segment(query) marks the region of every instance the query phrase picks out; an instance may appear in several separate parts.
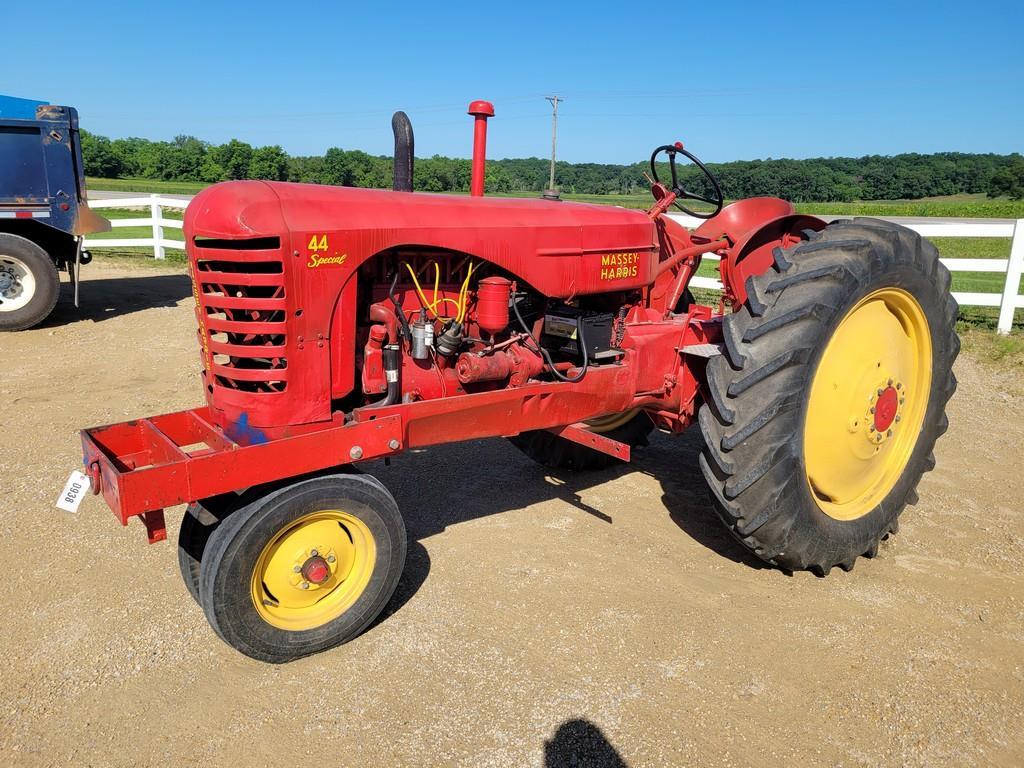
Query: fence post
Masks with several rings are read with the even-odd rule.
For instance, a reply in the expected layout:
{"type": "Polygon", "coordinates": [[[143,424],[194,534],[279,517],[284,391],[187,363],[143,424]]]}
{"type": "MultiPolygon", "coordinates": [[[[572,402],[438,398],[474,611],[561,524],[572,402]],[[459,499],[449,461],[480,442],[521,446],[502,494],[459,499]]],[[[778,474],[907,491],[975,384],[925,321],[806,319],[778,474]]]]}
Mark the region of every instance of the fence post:
{"type": "Polygon", "coordinates": [[[151,200],[150,209],[151,207],[152,229],[153,245],[154,257],[161,260],[165,258],[165,250],[163,244],[164,233],[161,221],[162,217],[162,211],[159,201],[159,195],[155,193],[150,195],[151,200]]]}
{"type": "Polygon", "coordinates": [[[997,333],[1006,334],[1010,333],[1018,300],[1021,279],[1024,272],[1024,219],[1017,219],[1015,226],[1010,255],[1008,260],[1006,276],[1000,306],[999,316],[997,324],[997,333]]]}

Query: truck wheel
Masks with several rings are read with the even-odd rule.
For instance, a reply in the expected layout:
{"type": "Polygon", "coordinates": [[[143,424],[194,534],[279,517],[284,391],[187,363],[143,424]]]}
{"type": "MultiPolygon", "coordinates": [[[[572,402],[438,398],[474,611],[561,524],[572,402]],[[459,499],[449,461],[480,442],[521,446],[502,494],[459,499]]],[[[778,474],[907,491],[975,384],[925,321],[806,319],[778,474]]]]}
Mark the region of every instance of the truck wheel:
{"type": "Polygon", "coordinates": [[[949,292],[950,278],[934,246],[910,230],[880,220],[863,219],[835,222],[789,250],[776,249],[773,267],[746,282],[747,302],[724,320],[725,354],[708,361],[708,399],[698,415],[706,446],[699,462],[722,520],[743,544],[765,561],[789,570],[809,569],[823,576],[836,564],[849,571],[859,555],[874,556],[881,538],[896,530],[898,516],[907,504],[917,503],[916,488],[923,473],[934,467],[933,445],[948,427],[944,409],[957,384],[951,370],[960,345],[954,330],[958,307],[949,292]]]}
{"type": "Polygon", "coordinates": [[[15,331],[27,329],[43,321],[52,311],[59,297],[60,285],[56,265],[47,253],[39,245],[23,237],[7,233],[0,233],[0,331],[15,331]]]}
{"type": "Polygon", "coordinates": [[[391,494],[373,477],[349,474],[320,476],[280,488],[241,506],[213,529],[203,553],[198,596],[210,625],[225,642],[252,658],[273,663],[282,663],[333,647],[356,637],[381,613],[396,588],[405,562],[407,543],[404,521],[391,494]]]}
{"type": "MultiPolygon", "coordinates": [[[[602,469],[620,463],[617,458],[565,439],[546,430],[534,430],[509,438],[517,448],[538,463],[555,469],[586,470],[602,469]]],[[[646,413],[638,408],[625,412],[586,421],[589,430],[634,447],[646,446],[654,425],[646,413]]]]}

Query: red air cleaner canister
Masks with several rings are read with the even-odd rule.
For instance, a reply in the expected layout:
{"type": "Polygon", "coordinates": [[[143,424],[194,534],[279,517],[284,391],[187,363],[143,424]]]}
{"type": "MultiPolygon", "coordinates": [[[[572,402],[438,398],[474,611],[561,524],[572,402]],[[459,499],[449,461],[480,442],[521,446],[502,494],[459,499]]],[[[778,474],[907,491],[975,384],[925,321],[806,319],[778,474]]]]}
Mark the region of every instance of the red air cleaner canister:
{"type": "Polygon", "coordinates": [[[478,286],[477,295],[477,323],[482,331],[492,336],[497,334],[506,329],[509,323],[509,303],[511,288],[511,281],[503,277],[494,276],[481,280],[478,286]]]}

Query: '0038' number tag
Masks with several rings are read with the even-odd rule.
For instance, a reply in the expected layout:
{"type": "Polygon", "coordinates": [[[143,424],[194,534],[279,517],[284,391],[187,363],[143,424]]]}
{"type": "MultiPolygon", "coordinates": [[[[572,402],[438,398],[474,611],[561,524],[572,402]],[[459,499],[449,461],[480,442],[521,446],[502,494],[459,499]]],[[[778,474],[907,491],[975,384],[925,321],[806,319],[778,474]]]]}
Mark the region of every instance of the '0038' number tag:
{"type": "Polygon", "coordinates": [[[72,471],[55,505],[60,509],[72,513],[76,513],[80,504],[90,488],[90,481],[88,477],[79,470],[72,471]]]}

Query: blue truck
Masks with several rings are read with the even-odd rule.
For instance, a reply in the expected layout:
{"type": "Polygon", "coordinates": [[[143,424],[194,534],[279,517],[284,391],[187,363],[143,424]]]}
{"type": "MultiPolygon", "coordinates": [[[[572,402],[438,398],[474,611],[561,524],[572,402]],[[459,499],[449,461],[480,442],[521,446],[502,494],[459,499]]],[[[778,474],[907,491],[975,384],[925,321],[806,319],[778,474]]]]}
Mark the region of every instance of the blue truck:
{"type": "Polygon", "coordinates": [[[0,331],[24,330],[41,322],[53,311],[60,294],[60,271],[66,271],[74,289],[74,302],[78,303],[79,268],[91,258],[82,248],[84,235],[110,230],[110,222],[90,210],[87,204],[84,172],[77,112],[74,108],[0,95],[0,331]]]}

